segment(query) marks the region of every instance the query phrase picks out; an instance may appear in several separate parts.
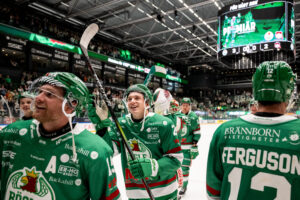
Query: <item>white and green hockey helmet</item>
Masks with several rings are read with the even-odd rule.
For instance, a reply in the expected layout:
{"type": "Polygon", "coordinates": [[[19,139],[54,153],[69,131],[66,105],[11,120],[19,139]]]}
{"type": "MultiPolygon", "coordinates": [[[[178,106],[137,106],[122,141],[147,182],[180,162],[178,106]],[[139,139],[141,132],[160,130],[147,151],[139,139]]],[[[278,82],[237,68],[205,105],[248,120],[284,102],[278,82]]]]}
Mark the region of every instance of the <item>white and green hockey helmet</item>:
{"type": "Polygon", "coordinates": [[[291,68],[286,62],[282,61],[267,61],[260,64],[252,78],[253,86],[253,91],[254,99],[259,102],[267,102],[265,101],[274,102],[288,102],[293,94],[295,86],[296,77],[291,68]]]}
{"type": "Polygon", "coordinates": [[[25,91],[21,93],[18,98],[19,101],[24,98],[34,99],[35,98],[34,94],[31,93],[27,91],[25,91]]]}
{"type": "Polygon", "coordinates": [[[146,101],[148,102],[150,108],[153,104],[153,96],[152,92],[148,89],[148,87],[142,84],[136,84],[131,86],[125,91],[124,96],[125,97],[123,97],[126,103],[128,97],[131,92],[138,92],[143,94],[146,101]]]}
{"type": "Polygon", "coordinates": [[[168,112],[170,107],[170,103],[173,98],[170,92],[167,90],[161,88],[157,88],[154,93],[153,96],[154,105],[154,109],[155,113],[160,114],[162,115],[167,113],[168,112]]]}
{"type": "Polygon", "coordinates": [[[43,85],[48,84],[54,86],[64,88],[65,92],[64,98],[68,101],[66,102],[76,110],[74,111],[80,111],[87,105],[89,96],[89,91],[84,82],[74,74],[66,72],[50,72],[39,78],[34,81],[31,86],[30,89],[31,92],[36,93],[35,91],[40,87],[43,85]]]}

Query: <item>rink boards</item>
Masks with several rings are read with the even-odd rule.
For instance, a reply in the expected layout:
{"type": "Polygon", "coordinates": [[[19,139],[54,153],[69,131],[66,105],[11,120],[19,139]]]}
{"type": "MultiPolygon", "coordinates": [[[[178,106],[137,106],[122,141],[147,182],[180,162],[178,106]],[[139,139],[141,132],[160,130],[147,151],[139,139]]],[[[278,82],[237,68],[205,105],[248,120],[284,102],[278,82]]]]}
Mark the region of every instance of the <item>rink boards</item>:
{"type": "MultiPolygon", "coordinates": [[[[88,122],[79,122],[78,125],[82,130],[86,129],[92,132],[93,133],[95,133],[95,129],[93,124],[88,122]]],[[[216,125],[221,124],[229,120],[200,120],[200,124],[203,125],[216,125]]],[[[4,124],[0,124],[0,130],[1,130],[6,126],[8,125],[4,124]]]]}

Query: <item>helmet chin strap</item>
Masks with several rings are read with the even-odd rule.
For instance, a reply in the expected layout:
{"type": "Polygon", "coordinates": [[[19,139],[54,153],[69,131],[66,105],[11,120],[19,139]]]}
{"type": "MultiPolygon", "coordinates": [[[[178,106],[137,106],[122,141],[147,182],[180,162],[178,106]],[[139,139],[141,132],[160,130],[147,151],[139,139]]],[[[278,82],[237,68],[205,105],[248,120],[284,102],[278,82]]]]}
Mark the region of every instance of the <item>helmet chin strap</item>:
{"type": "Polygon", "coordinates": [[[149,104],[147,107],[146,102],[146,98],[144,101],[144,113],[143,117],[144,115],[142,122],[142,126],[140,130],[141,131],[143,131],[144,130],[144,126],[146,114],[147,109],[151,108],[150,107],[149,104]]]}
{"type": "Polygon", "coordinates": [[[68,102],[68,101],[65,97],[62,104],[62,111],[64,114],[68,119],[69,124],[71,129],[72,137],[72,148],[73,154],[72,161],[75,162],[76,162],[77,158],[77,156],[75,142],[72,123],[72,118],[76,115],[76,111],[73,112],[69,114],[65,112],[65,107],[68,102]]]}

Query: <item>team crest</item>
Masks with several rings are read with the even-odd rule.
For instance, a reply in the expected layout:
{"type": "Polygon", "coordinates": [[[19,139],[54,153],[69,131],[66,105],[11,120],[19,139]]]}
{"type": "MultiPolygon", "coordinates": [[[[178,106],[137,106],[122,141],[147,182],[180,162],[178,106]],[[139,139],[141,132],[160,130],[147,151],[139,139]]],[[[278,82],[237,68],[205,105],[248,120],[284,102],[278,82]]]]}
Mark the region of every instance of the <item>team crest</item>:
{"type": "MultiPolygon", "coordinates": [[[[135,155],[135,158],[151,158],[152,156],[151,152],[142,142],[135,138],[128,140],[129,146],[130,146],[132,150],[134,155],[135,155]]],[[[128,157],[129,159],[129,155],[127,155],[128,157]]]]}
{"type": "Polygon", "coordinates": [[[5,198],[5,200],[18,199],[25,199],[46,200],[55,200],[55,195],[53,190],[51,186],[47,181],[43,175],[41,171],[37,171],[35,167],[31,168],[33,169],[24,168],[15,172],[11,174],[8,180],[6,193],[5,198]]]}

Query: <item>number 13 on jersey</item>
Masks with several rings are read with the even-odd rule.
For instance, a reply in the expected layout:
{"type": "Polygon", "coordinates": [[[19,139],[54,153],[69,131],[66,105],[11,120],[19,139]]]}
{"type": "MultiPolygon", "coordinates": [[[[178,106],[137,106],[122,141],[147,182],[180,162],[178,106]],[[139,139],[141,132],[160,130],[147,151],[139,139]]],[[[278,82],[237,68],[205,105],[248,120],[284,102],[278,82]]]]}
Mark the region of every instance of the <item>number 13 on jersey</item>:
{"type": "MultiPolygon", "coordinates": [[[[251,179],[250,188],[253,190],[264,192],[265,187],[269,187],[277,189],[276,190],[276,196],[274,200],[287,200],[291,199],[291,185],[288,181],[284,176],[276,175],[268,173],[262,172],[258,172],[258,173],[254,175],[251,179]]],[[[231,185],[230,184],[231,188],[230,193],[228,200],[235,200],[238,198],[239,190],[241,185],[241,181],[243,170],[242,168],[234,167],[231,171],[228,176],[228,180],[231,185]]]]}

